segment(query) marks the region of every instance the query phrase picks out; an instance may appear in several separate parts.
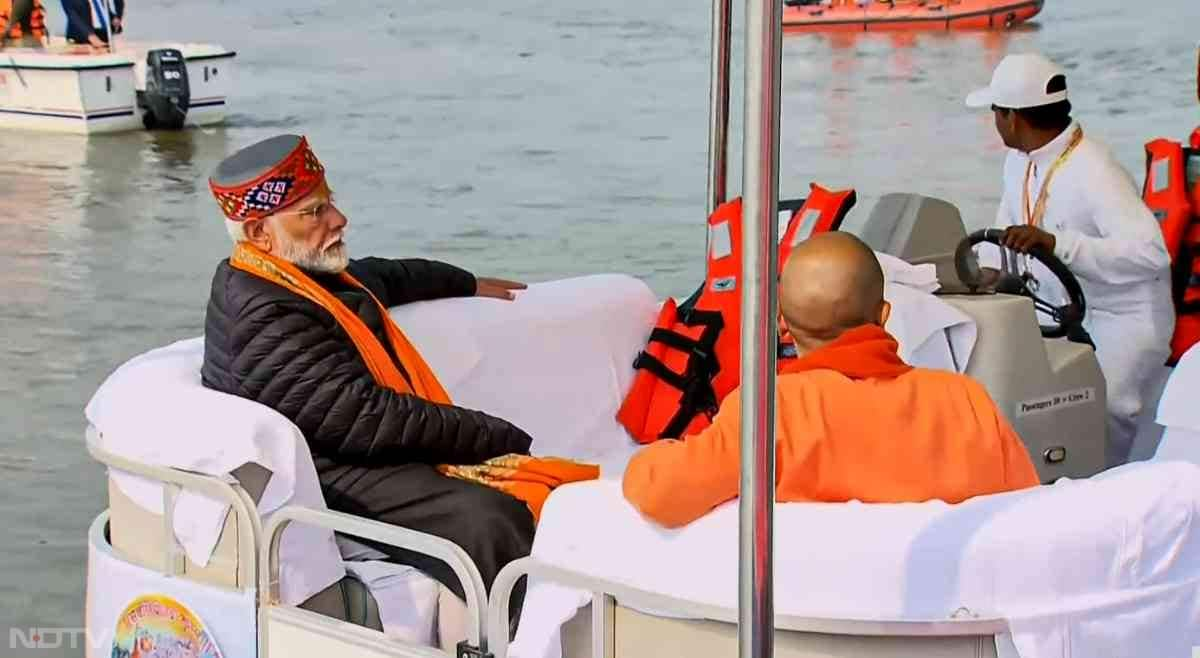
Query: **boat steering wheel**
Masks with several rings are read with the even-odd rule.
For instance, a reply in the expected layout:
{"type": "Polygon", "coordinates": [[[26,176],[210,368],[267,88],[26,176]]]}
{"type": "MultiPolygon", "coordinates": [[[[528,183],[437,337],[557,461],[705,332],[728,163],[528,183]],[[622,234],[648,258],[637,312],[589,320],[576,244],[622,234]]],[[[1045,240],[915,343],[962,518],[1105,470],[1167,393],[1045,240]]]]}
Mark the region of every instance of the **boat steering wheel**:
{"type": "Polygon", "coordinates": [[[1066,337],[1074,341],[1094,345],[1082,325],[1086,310],[1084,293],[1077,279],[1062,261],[1051,252],[1039,246],[1029,251],[1029,255],[1042,264],[1059,280],[1068,297],[1068,303],[1061,306],[1054,305],[1038,296],[1039,282],[1029,273],[1019,274],[1009,269],[1006,258],[998,280],[989,284],[983,282],[983,270],[979,265],[973,253],[973,246],[985,242],[992,243],[1003,250],[1004,229],[988,228],[972,233],[962,240],[956,248],[955,265],[958,278],[973,292],[982,290],[1026,296],[1033,301],[1035,309],[1041,311],[1054,320],[1054,325],[1039,325],[1044,338],[1066,337]]]}

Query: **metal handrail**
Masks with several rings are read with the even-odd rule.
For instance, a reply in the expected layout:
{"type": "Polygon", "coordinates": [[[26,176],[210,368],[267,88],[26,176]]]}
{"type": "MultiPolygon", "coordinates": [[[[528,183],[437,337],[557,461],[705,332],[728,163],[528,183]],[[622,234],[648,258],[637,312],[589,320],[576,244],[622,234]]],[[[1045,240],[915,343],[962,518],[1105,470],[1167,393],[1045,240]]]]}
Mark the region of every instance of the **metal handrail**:
{"type": "MultiPolygon", "coordinates": [[[[470,625],[467,630],[467,639],[472,646],[483,651],[487,649],[486,592],[481,575],[466,553],[452,542],[427,534],[338,512],[289,506],[274,512],[265,531],[253,500],[233,477],[226,478],[137,462],[110,452],[102,447],[103,433],[90,424],[85,432],[87,449],[93,458],[111,469],[151,479],[163,485],[165,543],[162,570],[167,576],[183,575],[184,555],[174,534],[173,517],[175,502],[180,490],[188,489],[230,504],[239,523],[238,542],[238,581],[240,589],[254,591],[261,621],[268,607],[279,604],[279,550],[283,532],[292,522],[298,522],[419,552],[441,560],[449,566],[462,583],[466,597],[470,625]]],[[[265,651],[265,625],[260,621],[259,635],[260,653],[265,651]]]]}
{"type": "MultiPolygon", "coordinates": [[[[738,608],[698,603],[616,582],[594,578],[582,573],[546,564],[531,556],[509,563],[499,572],[493,584],[488,611],[488,627],[497,630],[490,638],[490,650],[495,658],[508,658],[509,637],[497,629],[507,629],[511,594],[518,580],[523,577],[537,578],[541,582],[550,582],[592,592],[594,603],[607,597],[614,599],[624,606],[684,615],[690,618],[737,624],[739,620],[738,608]]],[[[953,618],[926,620],[839,619],[780,614],[775,614],[771,626],[774,630],[837,635],[937,637],[995,635],[1009,632],[1009,624],[1004,618],[953,618]]],[[[592,628],[593,640],[601,629],[592,628]]]]}
{"type": "Polygon", "coordinates": [[[134,461],[102,449],[103,433],[92,424],[85,431],[87,450],[93,458],[112,469],[136,475],[160,482],[163,486],[163,506],[164,540],[163,573],[173,576],[183,575],[184,553],[175,535],[173,525],[175,501],[181,489],[188,489],[228,503],[236,516],[238,524],[237,543],[239,589],[254,589],[258,582],[257,562],[259,541],[263,531],[256,504],[247,492],[231,476],[227,479],[170,467],[152,465],[134,461]]]}
{"type": "Polygon", "coordinates": [[[273,513],[265,533],[260,555],[263,567],[260,571],[260,615],[265,615],[268,608],[279,602],[279,548],[283,530],[294,521],[420,553],[440,560],[450,567],[463,586],[470,623],[467,630],[467,639],[472,646],[483,652],[488,650],[488,639],[485,612],[488,608],[486,591],[481,574],[465,551],[453,542],[425,533],[339,512],[287,506],[273,513]]]}

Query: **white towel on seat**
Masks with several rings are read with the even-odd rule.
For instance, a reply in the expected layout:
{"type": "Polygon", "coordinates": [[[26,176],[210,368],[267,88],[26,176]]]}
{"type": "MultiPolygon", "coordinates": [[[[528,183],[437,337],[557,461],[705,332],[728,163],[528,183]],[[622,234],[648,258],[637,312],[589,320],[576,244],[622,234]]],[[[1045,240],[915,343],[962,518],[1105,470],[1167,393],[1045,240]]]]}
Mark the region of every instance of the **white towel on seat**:
{"type": "MultiPolygon", "coordinates": [[[[296,425],[274,410],[246,399],[208,389],[199,381],[203,356],[203,338],[194,338],[149,351],[123,364],[103,382],[85,409],[86,418],[101,434],[100,445],[104,450],[137,462],[224,477],[244,463],[257,463],[273,473],[257,505],[265,526],[271,513],[288,503],[326,510],[308,446],[296,425]]],[[[280,549],[281,595],[286,603],[296,605],[346,575],[331,531],[295,524],[285,530],[280,549]]],[[[184,488],[177,499],[174,520],[175,534],[190,560],[205,567],[217,543],[229,506],[225,503],[184,488]]],[[[111,475],[116,485],[137,504],[153,514],[162,514],[162,485],[132,474],[114,471],[111,475]]]]}

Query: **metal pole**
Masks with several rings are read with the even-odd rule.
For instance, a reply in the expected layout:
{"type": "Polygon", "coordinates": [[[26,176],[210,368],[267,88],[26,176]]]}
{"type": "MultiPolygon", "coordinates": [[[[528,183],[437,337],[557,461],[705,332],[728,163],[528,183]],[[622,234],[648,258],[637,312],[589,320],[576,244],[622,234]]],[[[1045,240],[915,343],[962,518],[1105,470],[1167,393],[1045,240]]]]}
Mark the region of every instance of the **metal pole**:
{"type": "Polygon", "coordinates": [[[110,53],[115,52],[113,41],[113,36],[111,20],[111,13],[109,5],[109,0],[100,0],[100,3],[103,10],[103,19],[106,30],[106,35],[107,39],[106,44],[110,53]]]}
{"type": "Polygon", "coordinates": [[[773,517],[775,457],[774,437],[778,244],[778,182],[782,3],[778,0],[747,0],[746,19],[744,176],[743,181],[743,266],[741,363],[741,435],[739,619],[739,658],[770,658],[773,654],[774,619],[773,592],[773,517]]]}
{"type": "Polygon", "coordinates": [[[706,206],[706,217],[711,216],[717,206],[725,202],[727,197],[728,160],[728,129],[729,125],[732,0],[712,0],[712,35],[710,85],[710,126],[708,146],[708,168],[706,206]]]}

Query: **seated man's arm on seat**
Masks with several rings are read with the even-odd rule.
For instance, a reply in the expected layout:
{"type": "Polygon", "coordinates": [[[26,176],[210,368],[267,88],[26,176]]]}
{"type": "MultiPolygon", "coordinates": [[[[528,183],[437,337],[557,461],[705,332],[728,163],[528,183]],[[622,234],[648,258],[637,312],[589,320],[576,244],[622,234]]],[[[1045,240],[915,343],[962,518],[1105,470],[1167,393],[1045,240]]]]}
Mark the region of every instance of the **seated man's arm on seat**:
{"type": "Polygon", "coordinates": [[[703,516],[717,506],[738,496],[740,469],[739,425],[740,411],[739,395],[736,391],[728,395],[712,425],[701,432],[682,441],[664,440],[651,444],[637,453],[629,464],[623,478],[623,494],[642,514],[661,525],[671,528],[683,526],[703,516]]]}
{"type": "Polygon", "coordinates": [[[349,271],[375,292],[385,307],[392,307],[414,302],[453,297],[468,297],[476,294],[476,277],[466,270],[438,261],[423,259],[390,259],[369,257],[355,260],[350,267],[349,271]]]}
{"type": "Polygon", "coordinates": [[[301,429],[314,453],[343,461],[389,464],[418,462],[470,464],[508,453],[527,453],[532,440],[524,431],[504,420],[474,410],[434,403],[377,385],[354,346],[331,322],[302,305],[266,304],[241,317],[233,332],[247,337],[233,366],[242,395],[278,410],[301,429]]]}

